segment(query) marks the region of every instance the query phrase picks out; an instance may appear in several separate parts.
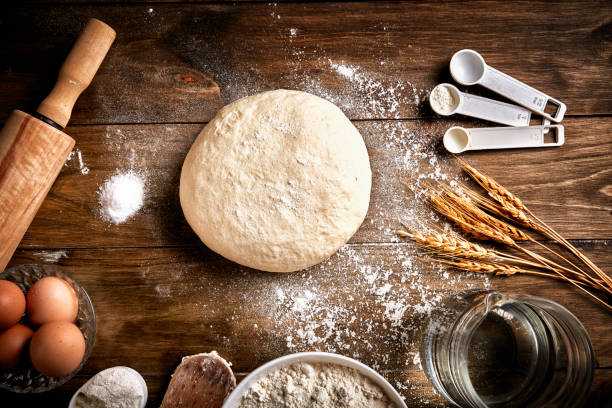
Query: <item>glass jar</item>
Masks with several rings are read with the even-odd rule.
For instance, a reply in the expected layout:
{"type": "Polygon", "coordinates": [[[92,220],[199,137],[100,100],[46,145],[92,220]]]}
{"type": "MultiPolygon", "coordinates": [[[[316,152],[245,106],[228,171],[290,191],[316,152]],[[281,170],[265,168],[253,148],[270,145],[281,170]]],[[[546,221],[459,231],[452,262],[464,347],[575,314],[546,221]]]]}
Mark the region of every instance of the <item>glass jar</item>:
{"type": "Polygon", "coordinates": [[[575,407],[584,402],[592,382],[595,362],[590,338],[579,320],[563,306],[545,299],[529,296],[511,297],[498,292],[465,292],[447,299],[431,316],[422,345],[423,368],[439,393],[452,403],[460,407],[492,408],[497,407],[575,407]]]}

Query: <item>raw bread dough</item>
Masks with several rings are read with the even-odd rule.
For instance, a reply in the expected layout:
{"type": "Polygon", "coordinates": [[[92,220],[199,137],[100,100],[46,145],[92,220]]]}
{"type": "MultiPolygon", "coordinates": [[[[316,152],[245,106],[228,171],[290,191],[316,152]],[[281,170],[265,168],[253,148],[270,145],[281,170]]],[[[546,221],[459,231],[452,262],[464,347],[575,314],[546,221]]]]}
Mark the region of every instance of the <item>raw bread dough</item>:
{"type": "Polygon", "coordinates": [[[201,132],[188,153],[182,168],[180,187],[180,201],[187,221],[207,246],[227,258],[245,266],[272,272],[288,272],[303,269],[318,263],[335,253],[359,229],[368,209],[371,185],[371,173],[368,154],[361,135],[337,106],[319,97],[299,91],[275,90],[247,97],[225,106],[201,132]]]}

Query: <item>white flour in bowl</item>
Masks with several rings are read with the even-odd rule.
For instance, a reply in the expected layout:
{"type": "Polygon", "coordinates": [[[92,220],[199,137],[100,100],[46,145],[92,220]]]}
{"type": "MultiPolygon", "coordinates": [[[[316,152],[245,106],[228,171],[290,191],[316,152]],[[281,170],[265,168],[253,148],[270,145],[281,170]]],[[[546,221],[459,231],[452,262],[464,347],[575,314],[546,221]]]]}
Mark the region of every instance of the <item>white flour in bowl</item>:
{"type": "Polygon", "coordinates": [[[135,375],[130,370],[120,367],[117,367],[103,371],[94,376],[80,391],[75,400],[75,408],[141,408],[144,399],[144,395],[142,387],[135,375]]]}
{"type": "Polygon", "coordinates": [[[320,408],[387,408],[396,407],[380,387],[371,380],[352,368],[330,363],[296,363],[273,372],[255,382],[243,397],[238,408],[320,408]]]}

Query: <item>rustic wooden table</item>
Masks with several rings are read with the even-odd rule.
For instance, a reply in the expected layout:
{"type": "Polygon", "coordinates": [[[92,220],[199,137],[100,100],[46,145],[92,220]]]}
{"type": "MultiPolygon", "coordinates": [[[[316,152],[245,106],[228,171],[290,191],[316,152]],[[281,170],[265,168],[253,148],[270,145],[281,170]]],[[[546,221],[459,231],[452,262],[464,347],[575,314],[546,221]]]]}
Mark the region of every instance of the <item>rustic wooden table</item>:
{"type": "MultiPolygon", "coordinates": [[[[57,390],[40,395],[0,394],[1,406],[65,406],[72,393],[93,374],[112,365],[129,365],[143,374],[149,386],[149,406],[159,405],[172,371],[184,355],[216,350],[231,362],[238,379],[268,360],[296,351],[315,350],[332,351],[355,357],[379,370],[400,391],[409,406],[446,406],[427,380],[419,364],[419,335],[427,316],[444,295],[465,289],[489,287],[510,293],[542,296],[564,304],[583,321],[592,339],[597,358],[597,369],[589,406],[609,406],[612,396],[612,315],[565,283],[520,276],[490,279],[420,263],[418,250],[394,235],[401,219],[421,226],[442,224],[399,179],[417,185],[421,179],[461,178],[456,164],[441,148],[441,133],[452,124],[485,126],[463,117],[439,118],[430,111],[426,95],[438,82],[453,82],[447,69],[450,56],[460,48],[478,49],[489,64],[567,103],[566,143],[562,148],[471,153],[463,156],[517,193],[534,211],[586,253],[604,270],[611,271],[612,121],[612,3],[608,1],[522,2],[494,1],[462,2],[406,2],[150,3],[65,0],[52,2],[18,2],[0,5],[0,123],[15,108],[32,111],[50,89],[62,60],[89,16],[99,18],[117,30],[117,40],[89,89],[79,99],[67,132],[76,139],[75,153],[62,171],[10,264],[54,263],[83,283],[94,302],[98,323],[96,347],[80,374],[57,390]],[[309,91],[337,103],[361,131],[369,150],[374,177],[370,211],[362,227],[342,250],[319,266],[294,274],[271,274],[248,270],[224,259],[204,247],[184,220],[178,199],[178,180],[184,156],[203,125],[226,103],[249,94],[280,87],[309,91]],[[110,225],[99,216],[98,189],[111,175],[132,170],[146,178],[145,206],[124,224],[110,225]]],[[[492,96],[476,86],[469,91],[492,96]]]]}

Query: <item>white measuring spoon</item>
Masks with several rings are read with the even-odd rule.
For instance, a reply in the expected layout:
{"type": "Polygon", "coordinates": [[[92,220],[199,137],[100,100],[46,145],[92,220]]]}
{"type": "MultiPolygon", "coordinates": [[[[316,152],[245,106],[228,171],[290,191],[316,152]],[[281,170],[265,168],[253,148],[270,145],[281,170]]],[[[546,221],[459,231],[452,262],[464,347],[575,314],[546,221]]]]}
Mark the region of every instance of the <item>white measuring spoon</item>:
{"type": "Polygon", "coordinates": [[[448,129],[445,133],[443,139],[444,146],[449,152],[457,154],[470,150],[501,149],[532,147],[547,147],[560,146],[564,144],[564,127],[561,125],[549,125],[547,126],[505,127],[483,128],[466,128],[455,126],[448,129]],[[544,136],[549,129],[555,131],[556,141],[551,143],[544,142],[544,136]]]}
{"type": "Polygon", "coordinates": [[[429,98],[430,104],[433,110],[437,113],[444,116],[455,114],[461,114],[502,124],[512,126],[528,126],[532,113],[528,110],[519,106],[461,92],[453,85],[447,83],[443,83],[436,86],[432,91],[429,98]],[[436,92],[445,90],[450,94],[452,102],[452,109],[444,111],[442,106],[436,103],[435,98],[436,92]]]}
{"type": "Polygon", "coordinates": [[[92,381],[94,377],[100,374],[110,370],[121,369],[128,371],[136,377],[142,388],[143,392],[143,399],[141,402],[141,408],[144,408],[148,399],[148,389],[146,383],[144,379],[139,372],[129,367],[123,366],[116,366],[103,370],[98,373],[93,377],[87,381],[84,385],[79,388],[72,397],[69,403],[68,408],[76,408],[76,398],[77,396],[85,386],[87,384],[92,381]]]}
{"type": "Polygon", "coordinates": [[[543,116],[544,117],[555,122],[561,122],[566,110],[566,105],[559,101],[487,65],[481,55],[475,51],[468,49],[464,49],[455,53],[452,58],[450,64],[450,71],[453,78],[462,85],[470,85],[479,84],[506,97],[524,107],[543,116]],[[554,116],[545,112],[547,104],[551,104],[556,107],[554,116]]]}

